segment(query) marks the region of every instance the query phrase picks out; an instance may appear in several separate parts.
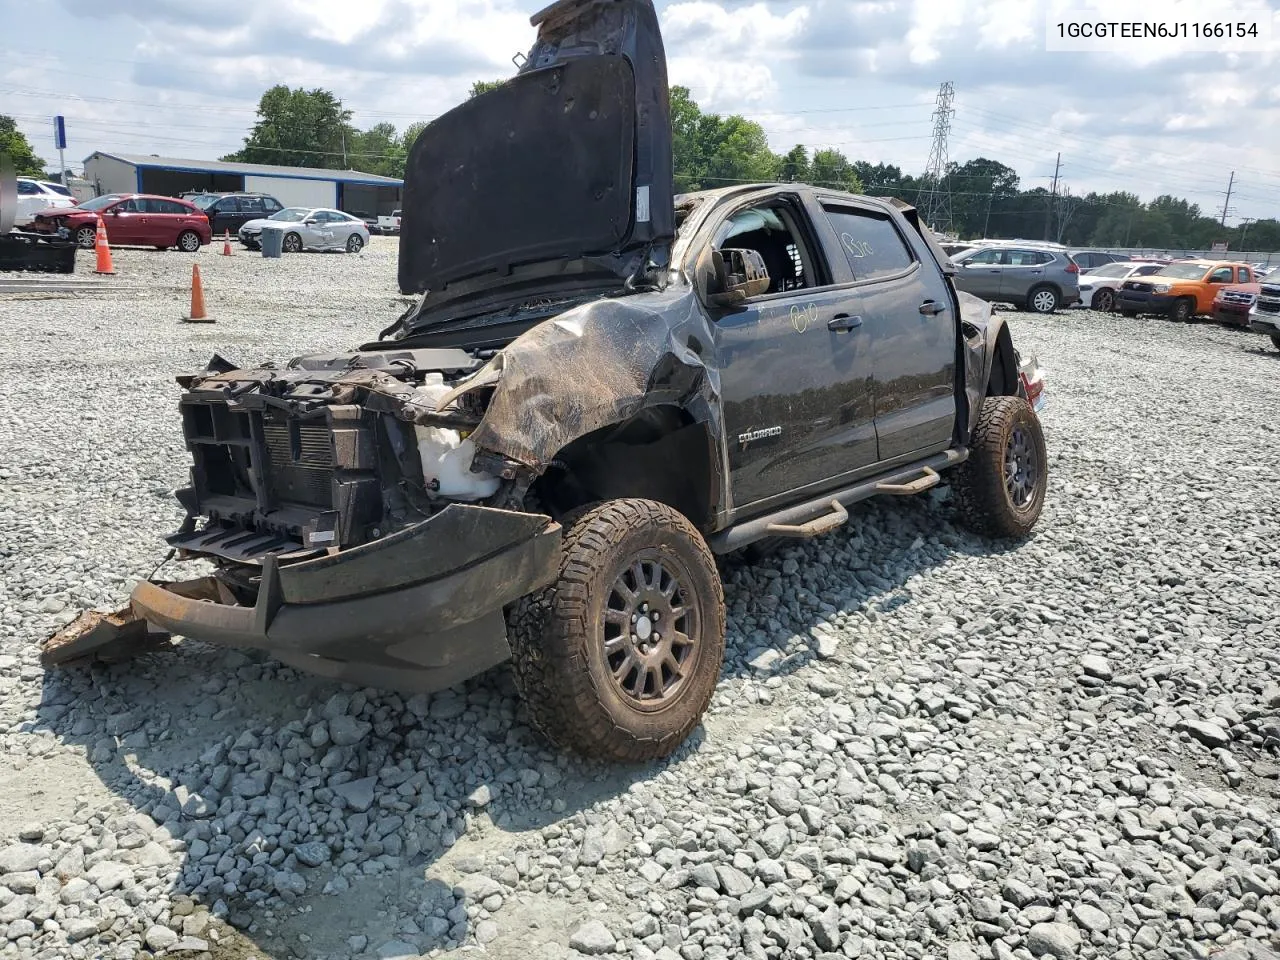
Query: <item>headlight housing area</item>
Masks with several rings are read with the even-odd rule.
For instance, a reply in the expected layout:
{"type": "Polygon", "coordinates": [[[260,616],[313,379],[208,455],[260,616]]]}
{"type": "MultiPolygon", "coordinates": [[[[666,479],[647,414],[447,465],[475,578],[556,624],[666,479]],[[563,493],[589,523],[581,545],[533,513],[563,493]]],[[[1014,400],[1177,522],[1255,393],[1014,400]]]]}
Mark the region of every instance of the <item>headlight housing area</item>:
{"type": "Polygon", "coordinates": [[[1170,284],[1156,284],[1153,288],[1153,292],[1159,294],[1164,294],[1169,292],[1172,288],[1170,284]]]}

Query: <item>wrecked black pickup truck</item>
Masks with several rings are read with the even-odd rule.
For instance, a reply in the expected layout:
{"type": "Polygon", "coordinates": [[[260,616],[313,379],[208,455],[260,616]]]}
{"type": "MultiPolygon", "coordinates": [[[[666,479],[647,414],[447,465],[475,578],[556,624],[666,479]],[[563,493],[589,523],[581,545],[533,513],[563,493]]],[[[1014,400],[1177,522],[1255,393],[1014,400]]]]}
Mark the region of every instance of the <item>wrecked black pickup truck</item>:
{"type": "Polygon", "coordinates": [[[204,372],[180,378],[182,426],[193,461],[190,486],[176,493],[188,519],[167,541],[180,558],[212,561],[213,575],[180,582],[139,582],[127,609],[106,620],[81,620],[46,645],[47,664],[167,634],[262,650],[296,667],[371,686],[426,691],[449,686],[510,658],[534,723],[555,742],[603,760],[641,761],[669,755],[698,724],[716,685],[724,654],[725,608],[714,556],[777,538],[818,536],[845,523],[851,504],[875,495],[917,495],[939,484],[946,469],[961,519],[989,536],[1022,537],[1037,523],[1046,491],[1046,450],[1035,409],[1042,381],[986,304],[954,290],[946,256],[910,206],[795,184],[755,184],[675,197],[665,56],[651,0],[563,0],[533,17],[538,39],[514,78],[430,123],[410,152],[403,207],[399,286],[422,298],[377,338],[346,355],[301,357],[285,365],[240,369],[218,358],[204,372]]]}

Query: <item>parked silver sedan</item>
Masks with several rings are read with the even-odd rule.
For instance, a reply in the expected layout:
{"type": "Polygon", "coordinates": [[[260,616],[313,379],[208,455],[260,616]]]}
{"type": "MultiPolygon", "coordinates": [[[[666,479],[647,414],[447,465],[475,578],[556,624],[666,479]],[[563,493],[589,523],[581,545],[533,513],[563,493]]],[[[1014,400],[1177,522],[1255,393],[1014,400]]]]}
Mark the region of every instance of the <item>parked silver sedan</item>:
{"type": "Polygon", "coordinates": [[[370,235],[367,225],[359,218],[335,209],[323,208],[287,207],[268,218],[251,220],[244,224],[237,233],[240,240],[249,249],[260,249],[262,231],[265,225],[283,227],[287,230],[283,239],[283,251],[290,254],[304,250],[344,250],[349,253],[358,253],[369,241],[370,235]]]}

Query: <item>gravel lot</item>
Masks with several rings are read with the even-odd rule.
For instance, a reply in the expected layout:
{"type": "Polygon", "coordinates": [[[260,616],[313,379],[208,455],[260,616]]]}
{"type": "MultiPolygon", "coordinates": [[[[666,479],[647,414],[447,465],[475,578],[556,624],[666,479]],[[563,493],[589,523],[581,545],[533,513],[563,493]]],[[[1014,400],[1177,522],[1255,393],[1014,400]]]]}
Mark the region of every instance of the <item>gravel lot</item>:
{"type": "Polygon", "coordinates": [[[199,256],[214,326],[183,325],[191,256],[116,250],[118,294],[3,298],[0,305],[0,699],[0,957],[390,958],[468,950],[506,959],[612,954],[633,957],[1121,958],[1272,957],[1280,945],[1280,419],[1280,357],[1262,337],[1205,324],[1185,328],[1076,311],[1044,319],[1013,315],[1014,342],[1037,353],[1049,374],[1050,498],[1036,538],[1001,552],[950,525],[943,496],[869,506],[847,530],[752,565],[726,564],[730,659],[703,731],[667,765],[634,772],[589,767],[551,753],[526,726],[504,670],[432,699],[341,687],[255,657],[193,644],[123,666],[43,675],[37,641],[85,607],[114,604],[161,558],[161,539],[181,518],[169,491],[186,479],[173,374],[201,366],[214,351],[243,364],[373,340],[406,303],[394,293],[395,241],[378,237],[363,255],[199,256]]]}

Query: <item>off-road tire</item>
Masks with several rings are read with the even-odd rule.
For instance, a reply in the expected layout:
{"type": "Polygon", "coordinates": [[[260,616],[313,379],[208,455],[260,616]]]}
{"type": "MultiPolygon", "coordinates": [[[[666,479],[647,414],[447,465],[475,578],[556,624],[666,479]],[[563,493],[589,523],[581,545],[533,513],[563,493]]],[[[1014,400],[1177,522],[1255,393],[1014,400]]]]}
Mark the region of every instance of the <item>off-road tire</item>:
{"type": "Polygon", "coordinates": [[[1280,335],[1271,335],[1270,339],[1274,347],[1278,350],[1280,350],[1280,335]]]}
{"type": "Polygon", "coordinates": [[[1115,309],[1116,301],[1115,292],[1108,288],[1104,288],[1095,292],[1091,298],[1090,309],[1097,310],[1103,312],[1113,312],[1115,309]]]}
{"type": "Polygon", "coordinates": [[[955,470],[951,485],[960,520],[965,526],[982,535],[1000,539],[1024,538],[1030,533],[1042,511],[1047,484],[1047,454],[1039,419],[1027,401],[1019,396],[995,396],[983,400],[969,444],[970,457],[955,470]],[[1020,429],[1035,458],[1036,478],[1028,500],[1020,505],[1006,483],[1006,461],[1014,433],[1020,429]]]}
{"type": "Polygon", "coordinates": [[[558,580],[545,590],[522,599],[509,610],[508,621],[516,685],[525,701],[533,725],[550,741],[594,760],[637,765],[668,756],[682,744],[699,723],[713,695],[723,662],[725,630],[723,588],[712,555],[699,531],[677,511],[661,503],[640,499],[620,499],[593,506],[565,517],[562,561],[558,580]],[[605,655],[605,609],[617,581],[639,556],[648,553],[677,572],[685,607],[695,609],[697,636],[687,673],[665,703],[643,710],[618,687],[605,655]]]}
{"type": "Polygon", "coordinates": [[[1033,288],[1029,291],[1025,304],[1025,309],[1037,314],[1046,315],[1056,312],[1062,304],[1061,296],[1056,289],[1048,285],[1042,285],[1033,288]]]}
{"type": "Polygon", "coordinates": [[[1195,313],[1195,305],[1193,301],[1187,298],[1180,298],[1174,303],[1169,315],[1172,321],[1182,323],[1190,323],[1194,319],[1195,313]]]}

